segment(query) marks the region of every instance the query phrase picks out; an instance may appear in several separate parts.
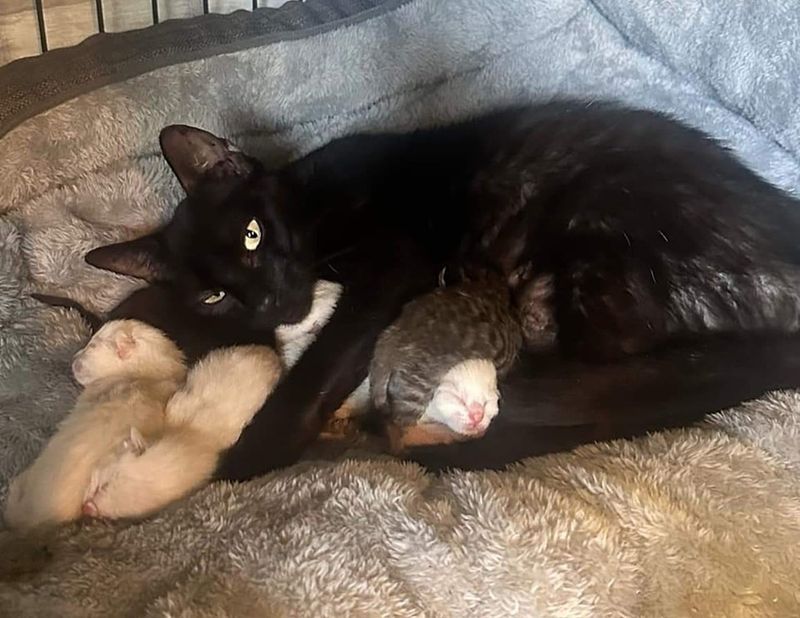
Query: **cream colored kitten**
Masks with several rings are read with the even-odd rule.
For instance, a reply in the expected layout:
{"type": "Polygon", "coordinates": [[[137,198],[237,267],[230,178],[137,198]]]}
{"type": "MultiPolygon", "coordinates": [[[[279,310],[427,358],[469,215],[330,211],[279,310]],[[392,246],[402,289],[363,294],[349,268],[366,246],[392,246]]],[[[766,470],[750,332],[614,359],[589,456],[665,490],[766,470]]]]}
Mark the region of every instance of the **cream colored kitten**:
{"type": "Polygon", "coordinates": [[[141,442],[163,433],[165,405],[185,378],[186,368],[180,349],[159,330],[133,319],[108,322],[95,335],[86,347],[75,355],[72,367],[75,378],[84,388],[71,412],[63,421],[36,460],[11,482],[3,519],[10,528],[25,529],[77,519],[81,514],[83,498],[94,471],[119,457],[120,452],[131,452],[142,447],[141,442]]]}
{"type": "Polygon", "coordinates": [[[85,514],[106,518],[141,517],[159,510],[208,482],[215,469],[220,453],[236,442],[242,429],[247,425],[273,389],[281,374],[281,361],[269,347],[250,345],[212,351],[190,370],[185,384],[167,403],[164,435],[141,453],[131,450],[97,471],[87,492],[83,509],[85,514]]]}

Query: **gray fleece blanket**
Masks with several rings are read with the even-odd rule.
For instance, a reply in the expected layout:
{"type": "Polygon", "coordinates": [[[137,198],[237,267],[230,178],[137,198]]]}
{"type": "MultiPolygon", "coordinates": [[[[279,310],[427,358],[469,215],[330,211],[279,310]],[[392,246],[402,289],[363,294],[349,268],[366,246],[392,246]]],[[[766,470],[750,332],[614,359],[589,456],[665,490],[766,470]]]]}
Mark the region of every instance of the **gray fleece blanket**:
{"type": "MultiPolygon", "coordinates": [[[[308,462],[240,486],[216,483],[144,523],[72,525],[41,539],[17,539],[0,532],[0,614],[18,616],[248,616],[252,615],[475,616],[787,616],[800,614],[800,431],[798,394],[777,393],[722,414],[697,427],[525,461],[504,473],[457,473],[433,478],[418,467],[379,456],[308,462]]],[[[387,3],[367,16],[319,30],[244,44],[215,55],[204,49],[129,79],[65,97],[20,116],[0,143],[0,498],[8,478],[29,463],[75,398],[67,361],[88,335],[77,316],[39,306],[28,297],[32,290],[73,296],[96,310],[108,309],[137,283],[86,267],[81,255],[96,245],[140,235],[165,221],[181,193],[156,149],[159,128],[173,122],[195,124],[224,135],[271,162],[283,161],[354,129],[402,129],[449,120],[503,103],[569,94],[598,99],[609,97],[670,112],[727,142],[751,167],[789,191],[800,188],[800,14],[793,1],[666,3],[652,0],[414,0],[387,3]]]]}

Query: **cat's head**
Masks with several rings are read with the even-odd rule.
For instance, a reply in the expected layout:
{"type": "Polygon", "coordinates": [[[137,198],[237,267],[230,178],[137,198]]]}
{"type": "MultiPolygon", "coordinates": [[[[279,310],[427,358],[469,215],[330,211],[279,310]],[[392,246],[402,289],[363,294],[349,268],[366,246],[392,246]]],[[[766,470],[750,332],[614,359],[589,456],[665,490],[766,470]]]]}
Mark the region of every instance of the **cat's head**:
{"type": "Polygon", "coordinates": [[[202,130],[181,125],[164,128],[160,137],[162,152],[188,196],[177,208],[171,221],[155,233],[130,241],[98,248],[86,254],[87,262],[97,267],[155,282],[167,283],[176,290],[186,304],[202,315],[220,315],[246,320],[261,327],[271,327],[300,321],[310,309],[315,281],[311,240],[296,220],[293,190],[281,181],[279,175],[265,170],[258,161],[235,148],[227,141],[202,130]]]}

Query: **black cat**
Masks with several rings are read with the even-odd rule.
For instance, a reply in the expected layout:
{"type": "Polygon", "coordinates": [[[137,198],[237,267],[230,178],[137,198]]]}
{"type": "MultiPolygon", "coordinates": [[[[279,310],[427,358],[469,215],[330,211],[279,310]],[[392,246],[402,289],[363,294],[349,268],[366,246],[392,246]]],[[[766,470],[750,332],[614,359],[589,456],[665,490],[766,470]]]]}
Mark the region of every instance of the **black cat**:
{"type": "Polygon", "coordinates": [[[556,318],[560,347],[575,356],[608,360],[647,352],[670,340],[705,333],[784,333],[797,331],[800,312],[798,285],[800,203],[756,176],[710,138],[658,113],[570,101],[500,111],[452,126],[401,134],[357,135],[340,139],[275,172],[208,133],[179,125],[162,131],[162,150],[189,195],[166,228],[141,239],[93,250],[86,259],[95,266],[167,283],[201,314],[221,315],[265,327],[302,318],[310,305],[312,285],[318,276],[339,281],[346,289],[331,320],[221,463],[221,477],[245,478],[294,461],[325,419],[363,378],[377,336],[407,300],[434,287],[443,268],[475,264],[497,270],[519,296],[534,277],[549,275],[554,282],[548,302],[556,318]]]}

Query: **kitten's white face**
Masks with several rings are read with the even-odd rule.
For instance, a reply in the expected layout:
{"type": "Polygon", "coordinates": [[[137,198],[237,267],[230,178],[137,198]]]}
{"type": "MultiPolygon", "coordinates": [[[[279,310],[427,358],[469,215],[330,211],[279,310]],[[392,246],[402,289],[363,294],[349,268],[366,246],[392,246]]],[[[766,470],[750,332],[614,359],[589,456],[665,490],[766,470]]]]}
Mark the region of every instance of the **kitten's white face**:
{"type": "Polygon", "coordinates": [[[100,379],[115,376],[146,374],[152,374],[160,368],[169,368],[177,362],[182,363],[182,354],[175,344],[159,330],[142,322],[134,320],[116,320],[107,323],[94,335],[87,345],[73,357],[72,370],[76,381],[83,386],[100,379]]]}
{"type": "Polygon", "coordinates": [[[476,437],[482,435],[499,412],[499,393],[497,387],[496,370],[493,362],[483,359],[465,361],[455,366],[444,376],[421,420],[442,423],[457,433],[465,436],[476,437]]]}

